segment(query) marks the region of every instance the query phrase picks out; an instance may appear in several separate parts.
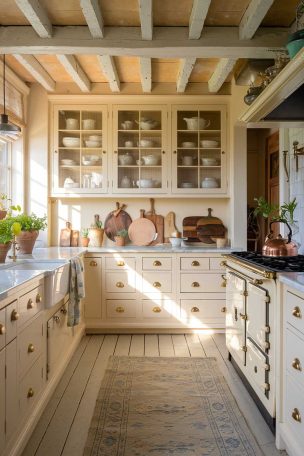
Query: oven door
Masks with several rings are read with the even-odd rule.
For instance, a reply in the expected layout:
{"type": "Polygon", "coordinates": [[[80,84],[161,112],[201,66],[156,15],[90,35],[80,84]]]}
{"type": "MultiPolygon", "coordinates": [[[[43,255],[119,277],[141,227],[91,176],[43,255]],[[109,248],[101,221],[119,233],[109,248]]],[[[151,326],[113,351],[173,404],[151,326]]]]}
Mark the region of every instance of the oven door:
{"type": "Polygon", "coordinates": [[[262,351],[268,354],[270,348],[269,335],[270,330],[269,321],[269,307],[270,299],[267,290],[262,287],[248,282],[247,313],[247,338],[253,340],[262,351]]]}
{"type": "Polygon", "coordinates": [[[246,313],[246,279],[236,273],[229,270],[227,270],[226,299],[226,345],[229,352],[238,365],[242,366],[246,366],[246,349],[245,345],[246,339],[246,321],[245,317],[246,313]]]}

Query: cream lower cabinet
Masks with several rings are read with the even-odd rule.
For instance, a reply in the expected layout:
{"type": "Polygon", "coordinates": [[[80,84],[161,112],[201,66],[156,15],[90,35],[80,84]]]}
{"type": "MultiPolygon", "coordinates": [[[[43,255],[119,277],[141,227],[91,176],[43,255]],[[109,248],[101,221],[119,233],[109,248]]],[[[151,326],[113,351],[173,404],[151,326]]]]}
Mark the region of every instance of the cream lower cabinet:
{"type": "Polygon", "coordinates": [[[221,265],[221,255],[216,253],[212,256],[205,254],[185,254],[149,253],[128,254],[122,253],[99,255],[91,253],[85,259],[86,286],[88,291],[85,300],[85,320],[88,331],[105,328],[176,328],[223,329],[225,325],[224,317],[225,307],[225,282],[223,278],[224,271],[221,265]]]}
{"type": "Polygon", "coordinates": [[[0,350],[0,455],[3,452],[5,444],[5,381],[6,383],[5,374],[5,349],[0,350]]]}

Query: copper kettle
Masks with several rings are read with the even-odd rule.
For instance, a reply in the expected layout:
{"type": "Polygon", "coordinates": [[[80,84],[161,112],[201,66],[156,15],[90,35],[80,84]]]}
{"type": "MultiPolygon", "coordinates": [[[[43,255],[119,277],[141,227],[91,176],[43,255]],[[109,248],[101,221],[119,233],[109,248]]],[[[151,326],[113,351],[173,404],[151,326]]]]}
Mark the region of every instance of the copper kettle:
{"type": "Polygon", "coordinates": [[[269,228],[270,230],[266,237],[264,245],[262,249],[262,254],[265,256],[275,257],[298,256],[298,248],[296,244],[291,240],[292,232],[291,228],[287,222],[278,221],[274,221],[270,223],[269,228]],[[289,230],[287,237],[287,239],[283,238],[280,234],[274,238],[274,233],[271,227],[273,223],[281,223],[279,222],[285,223],[289,230]]]}

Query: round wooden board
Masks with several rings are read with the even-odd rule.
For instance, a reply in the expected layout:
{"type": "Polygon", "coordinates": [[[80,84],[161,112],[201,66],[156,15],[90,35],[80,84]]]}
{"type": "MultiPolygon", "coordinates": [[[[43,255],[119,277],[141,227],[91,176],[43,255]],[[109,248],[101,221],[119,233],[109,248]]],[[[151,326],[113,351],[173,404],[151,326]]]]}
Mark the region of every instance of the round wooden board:
{"type": "Polygon", "coordinates": [[[150,244],[155,239],[156,231],[155,225],[150,220],[141,217],[133,221],[129,227],[128,231],[129,237],[131,241],[134,245],[141,246],[145,246],[150,244]]]}
{"type": "Polygon", "coordinates": [[[123,230],[123,229],[128,230],[128,229],[132,222],[132,220],[129,214],[123,210],[122,209],[116,217],[113,213],[114,211],[110,213],[107,217],[105,221],[104,227],[105,233],[110,240],[115,241],[115,237],[118,231],[123,230]]]}

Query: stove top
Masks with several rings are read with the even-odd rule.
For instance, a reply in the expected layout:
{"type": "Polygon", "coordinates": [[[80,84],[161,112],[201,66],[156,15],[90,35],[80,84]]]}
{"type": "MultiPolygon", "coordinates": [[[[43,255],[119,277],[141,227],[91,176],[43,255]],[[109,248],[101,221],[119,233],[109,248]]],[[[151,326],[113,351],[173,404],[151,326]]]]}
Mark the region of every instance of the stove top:
{"type": "Polygon", "coordinates": [[[268,257],[258,253],[245,251],[246,252],[232,252],[231,256],[238,258],[240,260],[252,265],[257,266],[269,271],[280,272],[304,272],[304,255],[301,255],[289,257],[268,257]]]}

